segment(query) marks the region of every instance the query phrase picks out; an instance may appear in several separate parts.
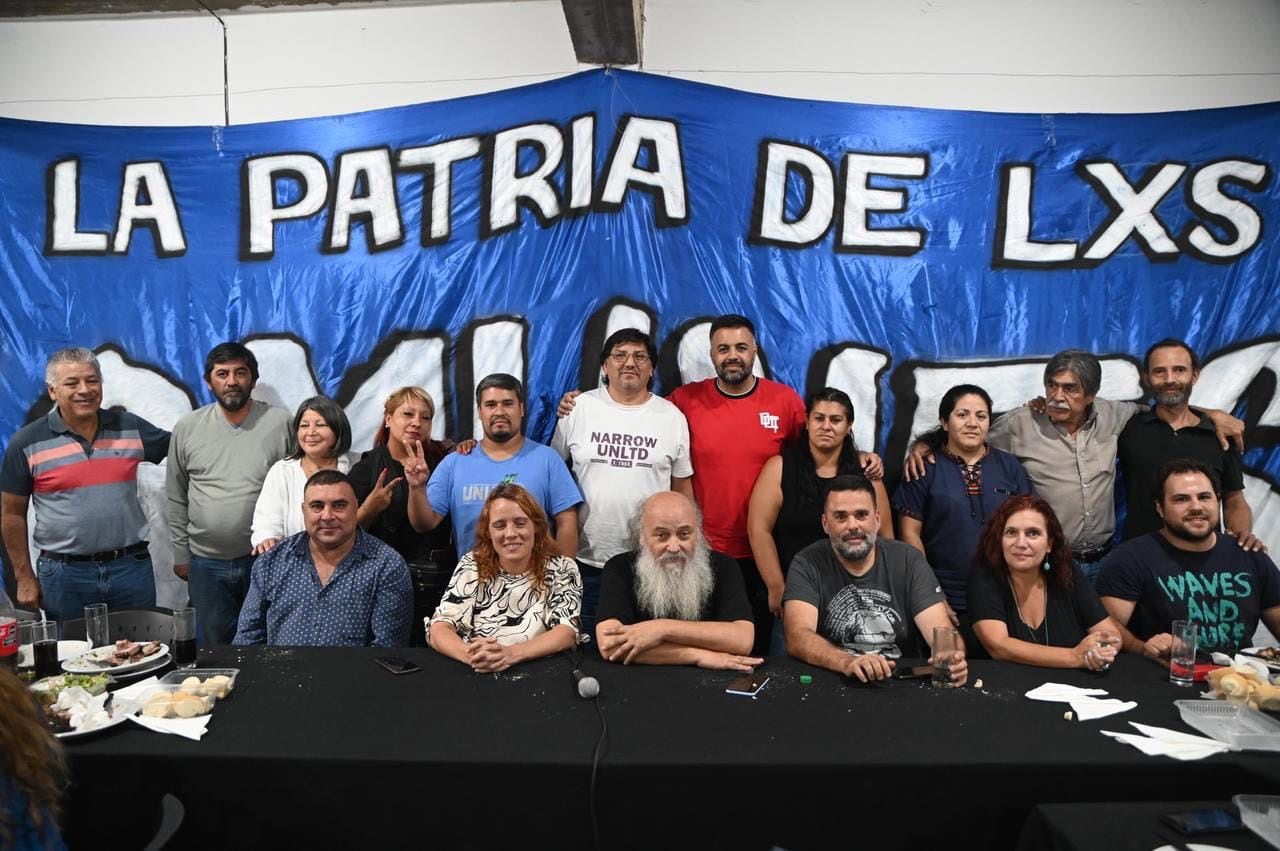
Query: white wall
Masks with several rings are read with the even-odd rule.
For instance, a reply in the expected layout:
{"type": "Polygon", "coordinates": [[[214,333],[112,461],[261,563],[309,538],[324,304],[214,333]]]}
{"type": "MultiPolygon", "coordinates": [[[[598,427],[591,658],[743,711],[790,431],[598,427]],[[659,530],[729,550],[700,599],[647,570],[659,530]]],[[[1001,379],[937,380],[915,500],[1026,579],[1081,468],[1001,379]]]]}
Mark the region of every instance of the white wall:
{"type": "MultiPolygon", "coordinates": [[[[1030,112],[1133,112],[1175,110],[1280,100],[1280,3],[1270,0],[1018,0],[645,0],[644,71],[786,96],[902,105],[1030,112]]],[[[546,80],[578,70],[559,0],[508,0],[504,2],[435,2],[334,8],[327,6],[221,13],[227,27],[230,119],[235,124],[357,111],[455,97],[546,80]]],[[[208,14],[88,18],[0,19],[0,116],[69,122],[147,125],[224,123],[222,26],[208,14]]]]}

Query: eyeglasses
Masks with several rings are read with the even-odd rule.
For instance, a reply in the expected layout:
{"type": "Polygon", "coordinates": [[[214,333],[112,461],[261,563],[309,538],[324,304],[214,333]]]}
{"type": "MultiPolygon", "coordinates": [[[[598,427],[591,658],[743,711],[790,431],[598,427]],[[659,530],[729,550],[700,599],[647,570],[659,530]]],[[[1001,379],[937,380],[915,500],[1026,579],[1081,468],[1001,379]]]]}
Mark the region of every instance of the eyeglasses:
{"type": "Polygon", "coordinates": [[[636,366],[644,366],[650,364],[650,358],[648,354],[644,352],[613,352],[608,357],[618,366],[625,365],[629,359],[633,359],[636,366]]]}

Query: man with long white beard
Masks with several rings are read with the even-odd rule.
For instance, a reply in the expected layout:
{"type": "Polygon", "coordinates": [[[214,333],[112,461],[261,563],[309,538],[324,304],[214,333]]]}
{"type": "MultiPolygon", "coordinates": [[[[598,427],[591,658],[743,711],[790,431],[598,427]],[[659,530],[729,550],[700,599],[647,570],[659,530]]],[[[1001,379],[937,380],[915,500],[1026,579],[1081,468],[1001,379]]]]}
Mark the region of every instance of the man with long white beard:
{"type": "MultiPolygon", "coordinates": [[[[930,644],[935,628],[951,626],[943,593],[922,552],[902,542],[877,538],[880,522],[873,485],[861,476],[841,475],[829,481],[821,523],[828,536],[799,552],[792,562],[783,599],[787,652],[800,660],[866,682],[891,677],[897,659],[915,655],[930,644]]],[[[967,678],[967,663],[960,658],[949,665],[952,682],[961,686],[967,678]]]]}
{"type": "Polygon", "coordinates": [[[682,494],[666,490],[653,495],[643,502],[632,523],[633,551],[614,556],[605,564],[597,615],[596,636],[601,654],[606,660],[623,663],[695,665],[703,668],[748,671],[764,660],[749,655],[754,637],[754,627],[740,572],[734,560],[709,548],[703,535],[699,513],[692,501],[682,494]]]}

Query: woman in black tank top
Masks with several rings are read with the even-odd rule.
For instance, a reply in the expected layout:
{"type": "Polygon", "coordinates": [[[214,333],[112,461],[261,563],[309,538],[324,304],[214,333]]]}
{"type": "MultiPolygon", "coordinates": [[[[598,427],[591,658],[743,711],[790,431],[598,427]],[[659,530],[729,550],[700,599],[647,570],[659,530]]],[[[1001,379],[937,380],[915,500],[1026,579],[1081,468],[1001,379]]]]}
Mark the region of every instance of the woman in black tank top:
{"type": "Polygon", "coordinates": [[[820,525],[826,481],[840,475],[852,474],[874,476],[873,484],[881,520],[880,537],[893,538],[893,529],[887,494],[881,480],[880,461],[874,453],[863,453],[856,449],[851,432],[854,418],[852,402],[845,392],[828,387],[811,394],[806,401],[807,422],[804,437],[767,462],[758,477],[750,502],[748,526],[754,560],[769,591],[769,605],[775,617],[779,617],[786,572],[794,555],[809,545],[826,537],[820,525]]]}

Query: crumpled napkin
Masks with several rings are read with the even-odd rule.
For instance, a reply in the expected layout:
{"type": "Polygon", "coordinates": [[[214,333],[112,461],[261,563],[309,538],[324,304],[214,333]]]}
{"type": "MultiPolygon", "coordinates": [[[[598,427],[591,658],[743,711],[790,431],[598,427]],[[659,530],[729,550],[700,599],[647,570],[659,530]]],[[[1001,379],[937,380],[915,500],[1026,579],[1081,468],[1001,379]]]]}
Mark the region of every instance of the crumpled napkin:
{"type": "Polygon", "coordinates": [[[1100,699],[1095,695],[1105,695],[1109,693],[1102,689],[1084,688],[1058,683],[1047,683],[1025,693],[1026,698],[1040,701],[1069,703],[1077,719],[1081,721],[1093,720],[1133,709],[1138,705],[1135,701],[1123,701],[1116,699],[1100,699]]]}
{"type": "Polygon", "coordinates": [[[1156,756],[1167,756],[1184,761],[1200,759],[1234,749],[1230,746],[1210,738],[1134,722],[1128,722],[1143,735],[1102,730],[1102,734],[1138,748],[1145,754],[1156,756]]]}
{"type": "Polygon", "coordinates": [[[1270,681],[1273,675],[1265,662],[1255,657],[1239,654],[1233,658],[1219,652],[1213,652],[1211,655],[1213,663],[1222,666],[1247,667],[1252,669],[1265,680],[1270,681]]]}
{"type": "MultiPolygon", "coordinates": [[[[207,726],[212,715],[205,715],[192,718],[176,718],[166,719],[147,717],[134,714],[130,720],[142,727],[160,733],[176,735],[197,741],[207,732],[207,726]]],[[[158,678],[152,676],[115,692],[116,700],[128,700],[139,702],[143,694],[158,684],[158,678]]]]}

